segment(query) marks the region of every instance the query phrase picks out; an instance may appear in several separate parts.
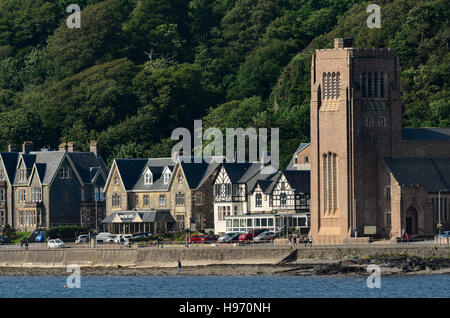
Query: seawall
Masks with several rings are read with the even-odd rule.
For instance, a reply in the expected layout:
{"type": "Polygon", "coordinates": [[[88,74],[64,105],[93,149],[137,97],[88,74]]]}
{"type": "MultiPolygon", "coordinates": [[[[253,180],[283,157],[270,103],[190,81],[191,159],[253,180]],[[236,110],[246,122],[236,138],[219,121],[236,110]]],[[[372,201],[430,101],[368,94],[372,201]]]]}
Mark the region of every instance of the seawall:
{"type": "Polygon", "coordinates": [[[181,248],[167,248],[105,249],[75,248],[48,250],[0,250],[0,267],[64,267],[70,264],[76,264],[80,266],[97,267],[113,267],[117,266],[130,267],[176,267],[178,260],[182,261],[183,266],[207,265],[216,264],[277,264],[293,251],[288,247],[252,248],[244,247],[222,248],[218,247],[214,248],[208,247],[181,248]]]}
{"type": "Polygon", "coordinates": [[[370,256],[385,256],[403,254],[420,257],[443,257],[450,258],[450,246],[425,245],[421,246],[396,246],[383,247],[379,246],[331,247],[322,246],[314,247],[300,247],[293,249],[286,247],[220,247],[168,248],[105,249],[73,248],[49,250],[45,249],[39,250],[29,250],[7,249],[0,250],[0,267],[65,267],[70,264],[76,264],[82,267],[115,267],[119,266],[126,267],[176,267],[178,260],[182,261],[183,266],[232,264],[275,264],[309,260],[337,260],[359,258],[370,256]]]}

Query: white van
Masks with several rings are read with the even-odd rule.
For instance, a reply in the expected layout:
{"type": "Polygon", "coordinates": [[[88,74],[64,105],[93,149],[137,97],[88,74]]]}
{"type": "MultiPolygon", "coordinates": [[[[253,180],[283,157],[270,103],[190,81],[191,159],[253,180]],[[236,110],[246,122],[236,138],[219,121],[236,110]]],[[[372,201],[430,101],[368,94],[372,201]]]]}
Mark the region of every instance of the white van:
{"type": "Polygon", "coordinates": [[[98,234],[95,239],[96,239],[97,242],[103,242],[105,243],[114,242],[115,236],[112,234],[108,232],[102,232],[98,234]]]}

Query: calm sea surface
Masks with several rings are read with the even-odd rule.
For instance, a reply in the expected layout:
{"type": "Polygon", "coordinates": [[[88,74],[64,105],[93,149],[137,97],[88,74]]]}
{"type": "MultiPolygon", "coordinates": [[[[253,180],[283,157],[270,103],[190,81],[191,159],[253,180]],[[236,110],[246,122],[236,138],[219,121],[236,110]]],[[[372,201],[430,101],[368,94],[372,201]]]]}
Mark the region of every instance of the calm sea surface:
{"type": "Polygon", "coordinates": [[[160,297],[197,297],[201,298],[214,297],[231,297],[235,298],[246,297],[287,297],[291,298],[306,297],[450,297],[450,275],[426,275],[422,276],[402,276],[381,278],[381,288],[369,289],[366,284],[366,278],[347,277],[343,278],[319,277],[282,277],[260,276],[240,277],[206,276],[194,277],[190,276],[160,277],[151,276],[129,277],[121,276],[107,277],[93,276],[81,277],[81,288],[64,288],[67,283],[67,277],[0,277],[0,297],[89,297],[160,297]]]}

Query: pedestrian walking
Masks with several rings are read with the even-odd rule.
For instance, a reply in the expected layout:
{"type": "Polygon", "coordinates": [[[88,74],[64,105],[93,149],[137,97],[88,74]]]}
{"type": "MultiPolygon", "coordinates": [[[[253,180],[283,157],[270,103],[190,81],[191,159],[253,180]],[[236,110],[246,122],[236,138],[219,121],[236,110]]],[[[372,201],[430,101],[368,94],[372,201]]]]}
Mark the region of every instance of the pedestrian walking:
{"type": "Polygon", "coordinates": [[[23,248],[24,242],[24,241],[22,238],[20,242],[20,247],[23,248]]]}
{"type": "Polygon", "coordinates": [[[408,235],[405,231],[405,241],[408,242],[408,235]]]}
{"type": "Polygon", "coordinates": [[[178,273],[182,272],[181,271],[181,266],[182,268],[181,262],[182,261],[178,260],[178,273]]]}
{"type": "Polygon", "coordinates": [[[25,248],[27,251],[28,247],[28,238],[25,242],[25,248]]]}
{"type": "Polygon", "coordinates": [[[312,247],[313,239],[311,236],[309,239],[309,243],[310,247],[312,247]]]}

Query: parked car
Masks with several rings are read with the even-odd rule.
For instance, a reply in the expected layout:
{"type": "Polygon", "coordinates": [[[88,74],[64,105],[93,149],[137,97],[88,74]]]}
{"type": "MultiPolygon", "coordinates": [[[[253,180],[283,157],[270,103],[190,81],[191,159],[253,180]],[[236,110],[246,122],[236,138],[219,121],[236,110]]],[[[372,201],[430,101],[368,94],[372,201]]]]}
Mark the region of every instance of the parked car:
{"type": "Polygon", "coordinates": [[[205,237],[205,242],[215,242],[217,241],[219,236],[215,235],[209,235],[205,237]]]}
{"type": "Polygon", "coordinates": [[[437,235],[437,237],[443,237],[441,238],[450,237],[450,231],[442,231],[440,235],[437,235]]]}
{"type": "Polygon", "coordinates": [[[77,244],[84,243],[88,243],[90,240],[90,235],[85,234],[83,235],[79,235],[76,240],[75,243],[77,244]]]}
{"type": "Polygon", "coordinates": [[[241,242],[252,240],[257,236],[261,234],[262,232],[269,231],[266,229],[254,229],[250,230],[246,233],[240,235],[238,239],[241,242]]]}
{"type": "Polygon", "coordinates": [[[48,241],[47,246],[49,248],[64,248],[65,246],[63,242],[59,239],[52,239],[48,241]]]}
{"type": "Polygon", "coordinates": [[[189,237],[189,243],[202,243],[206,241],[206,235],[202,234],[194,234],[189,237]]]}
{"type": "Polygon", "coordinates": [[[219,242],[228,242],[230,240],[231,236],[232,236],[236,233],[227,233],[221,236],[216,240],[219,242]]]}
{"type": "Polygon", "coordinates": [[[45,241],[44,234],[43,232],[39,232],[39,233],[35,238],[35,242],[43,242],[45,241]]]}
{"type": "Polygon", "coordinates": [[[114,243],[124,243],[125,241],[124,235],[116,235],[114,241],[114,243]]]}
{"type": "Polygon", "coordinates": [[[274,238],[278,235],[274,232],[270,231],[266,231],[253,238],[254,241],[263,241],[275,239],[274,238]]]}
{"type": "Polygon", "coordinates": [[[97,242],[105,242],[103,243],[114,241],[114,235],[108,232],[102,232],[98,234],[95,239],[96,239],[97,242]]]}
{"type": "Polygon", "coordinates": [[[8,238],[2,235],[0,235],[0,244],[6,244],[10,242],[8,238]]]}

